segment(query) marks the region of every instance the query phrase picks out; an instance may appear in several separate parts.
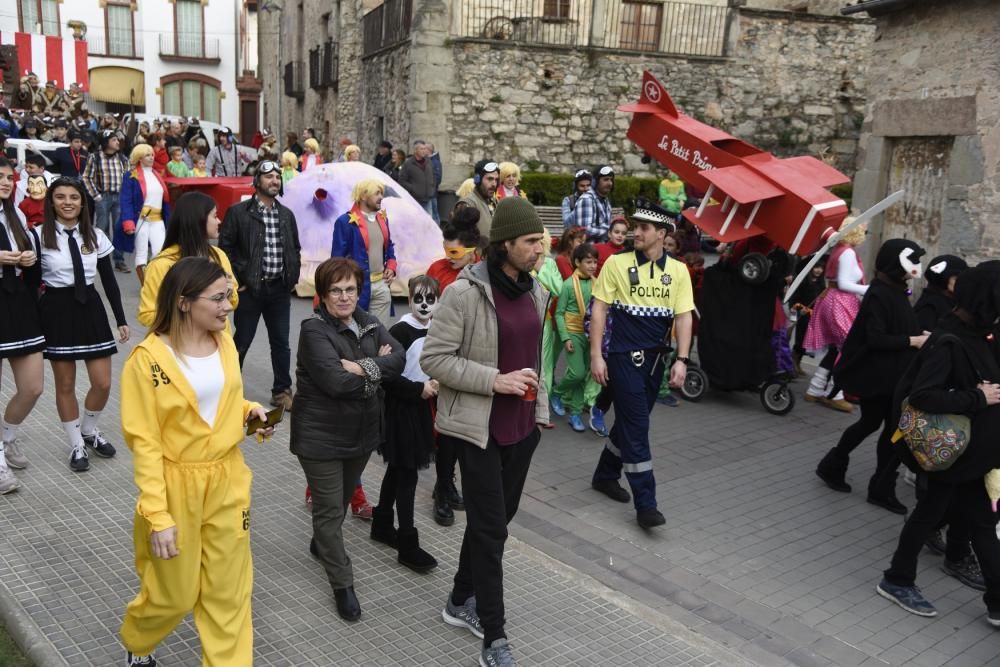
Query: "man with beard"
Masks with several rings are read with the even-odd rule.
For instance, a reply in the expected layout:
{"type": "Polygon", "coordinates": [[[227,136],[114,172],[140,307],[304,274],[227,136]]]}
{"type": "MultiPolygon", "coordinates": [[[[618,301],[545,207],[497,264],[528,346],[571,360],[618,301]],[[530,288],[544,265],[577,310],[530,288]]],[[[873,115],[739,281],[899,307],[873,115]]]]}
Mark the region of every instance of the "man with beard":
{"type": "Polygon", "coordinates": [[[263,316],[269,339],[273,379],[271,404],[292,410],[292,383],[290,375],[290,292],[299,279],[300,267],[300,246],[294,213],[275,199],[281,188],[280,165],[267,160],[258,166],[254,179],[255,196],[229,207],[226,213],[218,245],[230,259],[239,288],[239,304],[234,316],[235,331],[234,338],[241,366],[253,341],[259,321],[263,316]]]}
{"type": "Polygon", "coordinates": [[[587,230],[587,241],[593,243],[606,243],[611,222],[611,208],[610,195],[614,188],[615,174],[613,167],[609,165],[603,165],[596,168],[592,174],[595,180],[593,188],[580,195],[574,210],[574,226],[583,228],[587,230]]]}
{"type": "Polygon", "coordinates": [[[499,164],[490,159],[483,159],[475,164],[473,180],[475,185],[474,191],[459,201],[460,204],[472,206],[478,210],[480,214],[478,225],[480,231],[483,236],[490,237],[493,214],[496,205],[495,195],[499,182],[499,164]]]}
{"type": "Polygon", "coordinates": [[[623,470],[631,488],[639,525],[644,528],[664,525],[666,519],[657,509],[649,436],[649,415],[655,402],[670,355],[671,334],[676,335],[678,356],[670,371],[670,385],[677,387],[683,383],[689,358],[692,330],[693,293],[689,272],[684,264],[667,256],[663,239],[676,228],[671,214],[649,201],[636,200],[634,222],[634,251],[613,255],[605,263],[593,289],[590,337],[591,374],[602,387],[610,382],[616,418],[592,479],[592,488],[619,502],[628,502],[631,495],[618,483],[623,470]],[[602,341],[608,316],[612,308],[614,320],[606,360],[602,354],[602,341]]]}
{"type": "Polygon", "coordinates": [[[467,521],[457,572],[442,615],[447,624],[466,628],[483,640],[479,665],[516,665],[504,630],[504,613],[502,560],[508,525],[516,513],[531,459],[541,437],[537,423],[548,423],[548,398],[539,383],[540,343],[547,296],[530,272],[543,252],[543,226],[532,204],[519,197],[502,200],[493,217],[485,261],[468,266],[442,296],[420,358],[421,369],[440,383],[435,426],[440,438],[455,449],[460,464],[467,521]]]}

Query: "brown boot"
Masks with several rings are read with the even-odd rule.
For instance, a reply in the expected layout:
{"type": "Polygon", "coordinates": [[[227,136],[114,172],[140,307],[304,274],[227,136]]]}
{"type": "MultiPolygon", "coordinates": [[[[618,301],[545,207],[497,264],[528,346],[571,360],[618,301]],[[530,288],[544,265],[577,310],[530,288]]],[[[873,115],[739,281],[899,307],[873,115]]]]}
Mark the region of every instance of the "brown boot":
{"type": "Polygon", "coordinates": [[[854,410],[854,406],[844,398],[843,392],[838,392],[833,398],[823,397],[820,402],[828,407],[841,412],[850,413],[854,410]]]}

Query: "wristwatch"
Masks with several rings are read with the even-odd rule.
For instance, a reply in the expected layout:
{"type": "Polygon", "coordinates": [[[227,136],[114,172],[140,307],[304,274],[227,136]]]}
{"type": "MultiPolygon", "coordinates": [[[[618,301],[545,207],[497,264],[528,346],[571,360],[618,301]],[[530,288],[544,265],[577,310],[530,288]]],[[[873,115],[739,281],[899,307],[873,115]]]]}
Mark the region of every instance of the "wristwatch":
{"type": "Polygon", "coordinates": [[[686,365],[690,365],[690,358],[688,357],[682,356],[678,356],[677,358],[676,356],[676,361],[682,362],[686,365]]]}

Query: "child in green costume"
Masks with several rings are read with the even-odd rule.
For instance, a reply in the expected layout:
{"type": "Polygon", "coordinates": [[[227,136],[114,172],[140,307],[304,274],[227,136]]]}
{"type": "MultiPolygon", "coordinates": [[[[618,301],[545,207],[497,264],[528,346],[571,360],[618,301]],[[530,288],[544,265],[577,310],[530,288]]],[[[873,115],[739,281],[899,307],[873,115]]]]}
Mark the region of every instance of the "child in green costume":
{"type": "Polygon", "coordinates": [[[597,268],[598,253],[592,244],[583,244],[574,249],[572,257],[575,268],[571,278],[564,281],[555,313],[555,320],[560,342],[568,355],[565,374],[551,394],[551,408],[556,415],[569,414],[568,422],[575,432],[586,431],[581,415],[586,405],[586,391],[587,381],[590,376],[589,361],[590,350],[589,343],[584,327],[584,316],[591,297],[593,278],[597,268]]]}

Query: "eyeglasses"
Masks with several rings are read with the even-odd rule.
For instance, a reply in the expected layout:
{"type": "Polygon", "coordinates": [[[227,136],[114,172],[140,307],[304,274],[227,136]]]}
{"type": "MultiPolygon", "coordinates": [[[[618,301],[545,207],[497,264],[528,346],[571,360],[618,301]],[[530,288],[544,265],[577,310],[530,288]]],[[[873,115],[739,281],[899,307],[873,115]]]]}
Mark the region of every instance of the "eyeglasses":
{"type": "Polygon", "coordinates": [[[445,246],[444,251],[447,258],[455,260],[459,260],[476,251],[476,247],[462,247],[464,246],[451,247],[445,246]]]}
{"type": "Polygon", "coordinates": [[[262,175],[268,173],[280,171],[280,165],[273,161],[264,161],[259,164],[257,170],[258,175],[262,175]]]}
{"type": "Polygon", "coordinates": [[[328,293],[336,299],[340,299],[345,297],[348,299],[353,299],[357,297],[358,291],[356,287],[351,287],[344,289],[334,287],[329,289],[328,293]]]}
{"type": "Polygon", "coordinates": [[[231,290],[224,293],[219,293],[209,297],[197,297],[198,299],[211,301],[218,307],[220,307],[231,300],[232,294],[231,290]]]}

